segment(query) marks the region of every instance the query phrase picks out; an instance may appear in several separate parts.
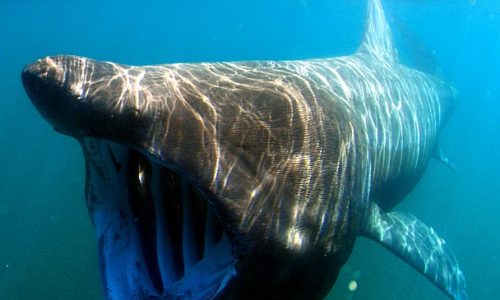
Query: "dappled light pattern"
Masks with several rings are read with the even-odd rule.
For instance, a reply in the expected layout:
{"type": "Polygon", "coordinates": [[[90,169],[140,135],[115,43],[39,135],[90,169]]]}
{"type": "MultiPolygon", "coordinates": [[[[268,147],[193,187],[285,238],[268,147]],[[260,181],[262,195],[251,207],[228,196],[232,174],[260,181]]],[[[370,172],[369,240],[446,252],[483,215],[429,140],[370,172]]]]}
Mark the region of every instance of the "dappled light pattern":
{"type": "Polygon", "coordinates": [[[296,61],[270,61],[170,64],[154,66],[130,66],[73,56],[53,56],[42,59],[24,68],[23,79],[27,92],[41,113],[57,130],[81,140],[86,155],[88,182],[87,198],[98,232],[105,280],[116,292],[141,298],[194,295],[203,298],[214,293],[232,298],[283,298],[290,299],[317,298],[325,295],[351,252],[356,236],[365,234],[398,254],[456,299],[465,299],[465,286],[455,259],[435,233],[413,217],[379,211],[389,211],[413,188],[436,151],[438,135],[454,108],[457,96],[456,90],[440,79],[399,64],[380,2],[369,1],[367,34],[358,52],[350,56],[296,61]],[[224,232],[221,248],[209,248],[207,259],[193,256],[204,240],[192,232],[198,218],[181,213],[194,198],[208,208],[224,232]],[[113,240],[115,232],[132,223],[134,230],[128,231],[125,245],[113,240]],[[116,258],[119,252],[134,257],[123,267],[116,258]],[[198,261],[207,265],[188,271],[198,261]],[[110,174],[116,188],[101,174],[110,174]],[[186,196],[185,189],[193,192],[195,196],[186,196]]]}
{"type": "Polygon", "coordinates": [[[104,63],[84,58],[63,56],[46,58],[44,64],[55,67],[63,78],[71,77],[70,89],[77,101],[89,102],[109,112],[109,123],[116,116],[134,110],[153,119],[141,137],[141,148],[160,160],[173,161],[197,175],[215,192],[234,205],[248,205],[239,209],[246,214],[241,220],[241,227],[250,230],[259,219],[264,208],[270,212],[283,205],[280,200],[294,201],[288,197],[273,197],[282,191],[285,183],[296,178],[302,181],[292,187],[290,193],[296,200],[287,218],[270,217],[272,221],[266,234],[284,236],[289,247],[300,249],[301,245],[315,242],[320,236],[305,234],[301,230],[310,219],[321,220],[319,227],[330,237],[334,236],[338,224],[349,199],[342,191],[360,190],[361,207],[366,205],[370,185],[374,189],[388,181],[410,175],[423,168],[433,153],[437,135],[456,92],[439,79],[407,68],[392,61],[379,61],[366,53],[361,52],[353,56],[322,60],[271,62],[181,64],[148,67],[130,67],[112,63],[104,63]],[[246,200],[231,199],[236,178],[248,178],[245,190],[239,190],[238,197],[246,200]],[[332,199],[333,212],[328,219],[322,213],[329,210],[322,205],[324,198],[332,199]],[[183,157],[194,150],[198,160],[183,157]],[[289,220],[292,224],[280,224],[279,219],[289,220]],[[356,180],[346,179],[357,172],[356,180]],[[288,232],[281,232],[281,228],[287,228],[288,232]]]}

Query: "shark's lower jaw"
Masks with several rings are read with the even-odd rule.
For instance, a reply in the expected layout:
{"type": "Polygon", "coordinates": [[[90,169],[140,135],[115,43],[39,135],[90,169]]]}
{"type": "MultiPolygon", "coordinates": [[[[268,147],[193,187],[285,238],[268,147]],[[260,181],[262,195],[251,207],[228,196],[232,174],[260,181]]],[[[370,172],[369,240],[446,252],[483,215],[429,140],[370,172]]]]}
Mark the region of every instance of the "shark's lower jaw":
{"type": "Polygon", "coordinates": [[[85,138],[82,143],[87,165],[87,202],[98,236],[101,271],[107,299],[210,299],[218,295],[235,272],[234,267],[236,261],[232,254],[232,245],[224,228],[211,208],[208,199],[184,177],[133,149],[108,141],[85,138]]]}

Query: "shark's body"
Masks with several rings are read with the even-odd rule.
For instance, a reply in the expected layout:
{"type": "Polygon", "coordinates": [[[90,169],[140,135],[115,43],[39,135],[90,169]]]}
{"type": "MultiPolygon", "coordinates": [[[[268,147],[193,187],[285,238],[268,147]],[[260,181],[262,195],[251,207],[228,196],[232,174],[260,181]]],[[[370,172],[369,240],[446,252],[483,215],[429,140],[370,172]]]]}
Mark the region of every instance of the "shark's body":
{"type": "Polygon", "coordinates": [[[106,294],[109,299],[313,299],[325,296],[351,252],[356,236],[363,235],[378,241],[424,274],[454,299],[466,299],[464,278],[452,253],[434,231],[410,215],[388,211],[412,189],[436,150],[438,134],[455,105],[456,91],[443,81],[399,64],[393,49],[389,30],[379,0],[369,1],[368,33],[358,52],[351,56],[303,61],[182,64],[135,67],[71,56],[47,57],[25,68],[22,79],[29,95],[42,114],[57,130],[78,138],[84,150],[87,168],[87,203],[98,234],[101,267],[106,294]]]}

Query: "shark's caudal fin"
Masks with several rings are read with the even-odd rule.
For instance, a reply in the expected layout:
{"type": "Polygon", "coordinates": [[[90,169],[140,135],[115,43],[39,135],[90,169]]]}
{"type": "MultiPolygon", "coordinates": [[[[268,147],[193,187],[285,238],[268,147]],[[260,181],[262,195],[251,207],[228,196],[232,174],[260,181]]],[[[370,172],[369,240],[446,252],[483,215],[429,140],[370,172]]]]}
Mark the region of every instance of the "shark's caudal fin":
{"type": "Polygon", "coordinates": [[[368,0],[367,19],[367,24],[364,39],[357,53],[366,53],[385,61],[397,61],[397,54],[392,41],[392,35],[383,10],[380,0],[368,0]]]}
{"type": "Polygon", "coordinates": [[[451,250],[449,249],[444,240],[439,237],[433,229],[427,226],[412,215],[399,212],[393,212],[385,213],[380,210],[377,205],[373,203],[367,223],[362,234],[367,237],[376,241],[388,249],[401,258],[424,275],[452,298],[456,300],[464,300],[468,299],[465,288],[465,280],[463,274],[459,268],[457,260],[451,250]]]}

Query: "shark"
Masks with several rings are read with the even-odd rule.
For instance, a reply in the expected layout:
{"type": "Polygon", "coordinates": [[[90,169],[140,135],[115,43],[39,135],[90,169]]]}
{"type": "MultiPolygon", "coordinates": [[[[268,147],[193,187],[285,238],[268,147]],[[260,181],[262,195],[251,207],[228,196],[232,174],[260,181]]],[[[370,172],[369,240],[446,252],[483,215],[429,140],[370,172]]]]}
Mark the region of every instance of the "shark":
{"type": "Polygon", "coordinates": [[[456,106],[458,93],[454,87],[439,78],[400,64],[380,0],[368,0],[366,33],[358,50],[352,55],[328,58],[287,61],[264,61],[181,63],[147,66],[133,66],[68,55],[49,56],[27,65],[21,75],[24,87],[33,104],[55,130],[78,140],[83,150],[86,168],[85,199],[97,237],[100,270],[106,299],[322,299],[328,294],[359,236],[374,240],[398,256],[425,276],[452,299],[468,300],[464,276],[452,251],[435,231],[414,216],[394,209],[414,187],[437,152],[439,134],[456,106]]]}

